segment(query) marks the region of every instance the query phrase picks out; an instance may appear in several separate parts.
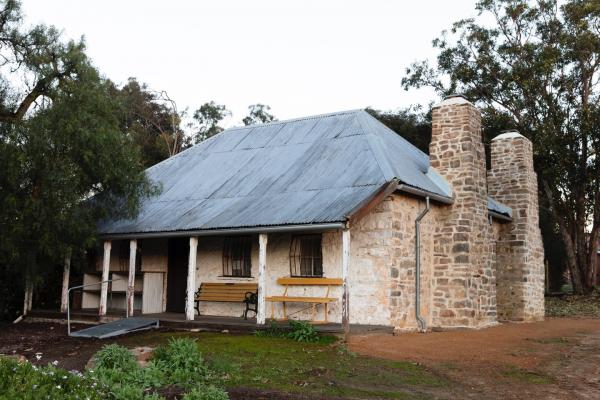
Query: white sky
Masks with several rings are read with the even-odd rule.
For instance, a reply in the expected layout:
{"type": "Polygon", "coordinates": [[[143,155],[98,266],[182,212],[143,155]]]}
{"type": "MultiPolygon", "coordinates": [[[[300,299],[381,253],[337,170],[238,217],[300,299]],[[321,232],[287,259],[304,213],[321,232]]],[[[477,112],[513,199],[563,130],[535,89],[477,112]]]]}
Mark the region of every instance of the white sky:
{"type": "Polygon", "coordinates": [[[225,125],[238,125],[245,115],[249,104],[262,103],[270,105],[275,116],[284,119],[371,106],[381,109],[395,109],[417,103],[425,104],[437,99],[431,90],[404,92],[400,83],[405,67],[415,60],[435,57],[431,41],[458,19],[475,16],[474,0],[323,0],[319,1],[249,0],[188,1],[182,0],[94,0],[22,0],[27,22],[52,24],[63,30],[66,39],[85,36],[89,54],[102,73],[117,83],[123,83],[132,75],[156,90],[166,90],[181,111],[187,107],[193,110],[211,99],[227,106],[235,114],[225,125]]]}

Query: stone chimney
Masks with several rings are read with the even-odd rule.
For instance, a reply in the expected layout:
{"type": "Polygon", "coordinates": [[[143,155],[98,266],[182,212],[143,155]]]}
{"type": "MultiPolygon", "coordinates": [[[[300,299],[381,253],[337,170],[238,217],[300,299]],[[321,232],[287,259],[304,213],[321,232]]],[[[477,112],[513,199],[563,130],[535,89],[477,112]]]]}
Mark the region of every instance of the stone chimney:
{"type": "Polygon", "coordinates": [[[488,185],[490,196],[496,200],[512,208],[512,222],[500,226],[496,249],[498,318],[504,320],[527,321],[544,319],[544,258],[539,219],[537,177],[533,165],[532,143],[526,138],[516,131],[510,131],[501,134],[492,140],[491,149],[491,161],[492,167],[488,174],[488,185]]]}
{"type": "Polygon", "coordinates": [[[432,327],[480,327],[496,322],[495,277],[491,228],[488,220],[485,154],[482,138],[480,111],[462,96],[449,96],[432,109],[432,140],[430,146],[430,165],[448,181],[454,191],[454,203],[442,210],[434,235],[434,249],[432,327]]]}

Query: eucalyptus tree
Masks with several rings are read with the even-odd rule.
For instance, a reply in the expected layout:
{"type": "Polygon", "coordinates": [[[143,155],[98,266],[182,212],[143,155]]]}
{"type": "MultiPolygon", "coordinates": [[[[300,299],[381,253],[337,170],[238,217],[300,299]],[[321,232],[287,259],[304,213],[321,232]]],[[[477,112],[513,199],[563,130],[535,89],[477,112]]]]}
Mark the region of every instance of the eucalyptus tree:
{"type": "MultiPolygon", "coordinates": [[[[133,216],[137,211],[140,199],[155,191],[144,175],[139,153],[129,137],[119,130],[120,103],[112,96],[110,83],[103,79],[87,58],[83,41],[63,41],[56,28],[40,25],[28,27],[23,19],[18,1],[0,1],[0,265],[2,276],[12,278],[2,281],[0,286],[11,285],[7,293],[14,295],[23,277],[38,285],[48,267],[61,262],[68,249],[81,249],[94,244],[96,221],[111,216],[133,216]]],[[[3,307],[0,314],[5,313],[10,298],[2,298],[3,307]]]]}
{"type": "Polygon", "coordinates": [[[544,199],[551,212],[565,247],[567,262],[574,289],[578,294],[592,291],[596,270],[595,260],[596,244],[600,234],[600,160],[597,156],[600,149],[600,2],[588,0],[571,0],[564,2],[553,0],[480,0],[477,4],[478,18],[459,20],[432,43],[438,52],[436,63],[416,62],[408,68],[402,81],[405,88],[427,86],[435,88],[440,94],[461,93],[483,109],[487,116],[500,115],[508,118],[507,123],[533,141],[535,162],[544,199]]]}
{"type": "Polygon", "coordinates": [[[258,103],[248,106],[248,110],[249,114],[243,118],[242,122],[247,126],[257,124],[262,124],[278,120],[270,112],[270,106],[258,103]]]}

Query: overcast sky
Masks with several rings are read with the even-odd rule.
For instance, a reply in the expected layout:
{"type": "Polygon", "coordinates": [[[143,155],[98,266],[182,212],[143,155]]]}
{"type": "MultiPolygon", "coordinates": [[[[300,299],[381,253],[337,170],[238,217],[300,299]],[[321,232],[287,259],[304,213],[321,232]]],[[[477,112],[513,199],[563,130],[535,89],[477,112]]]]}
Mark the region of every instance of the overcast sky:
{"type": "Polygon", "coordinates": [[[92,1],[70,0],[22,0],[27,22],[52,24],[63,30],[66,38],[85,37],[91,58],[104,75],[120,84],[133,76],[157,90],[166,90],[182,110],[187,107],[193,110],[203,103],[212,100],[225,105],[235,113],[226,126],[239,125],[249,104],[262,103],[271,105],[273,114],[282,119],[372,106],[381,109],[395,109],[417,103],[425,104],[438,98],[429,90],[404,92],[400,83],[405,67],[415,60],[434,57],[431,40],[458,19],[475,16],[474,0],[394,0],[322,0],[318,1],[248,0],[191,1],[179,0],[101,0],[92,1]]]}

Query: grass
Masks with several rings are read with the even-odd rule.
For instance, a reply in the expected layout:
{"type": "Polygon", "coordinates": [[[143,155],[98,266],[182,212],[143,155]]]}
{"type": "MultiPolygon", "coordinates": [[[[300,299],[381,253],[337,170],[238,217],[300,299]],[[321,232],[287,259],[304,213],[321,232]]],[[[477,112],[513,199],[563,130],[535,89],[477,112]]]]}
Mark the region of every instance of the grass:
{"type": "Polygon", "coordinates": [[[600,317],[600,289],[596,288],[592,294],[586,296],[570,295],[566,295],[558,297],[546,297],[545,301],[546,311],[546,316],[551,317],[600,317]]]}
{"type": "Polygon", "coordinates": [[[211,368],[218,374],[226,387],[247,387],[285,392],[300,392],[307,394],[348,397],[363,399],[409,399],[430,398],[426,394],[446,385],[447,381],[421,366],[411,362],[388,361],[355,355],[333,341],[330,337],[317,343],[299,343],[285,338],[261,337],[250,335],[235,335],[211,333],[165,333],[157,332],[131,338],[134,342],[155,345],[165,342],[169,337],[190,336],[197,339],[197,344],[211,368]]]}
{"type": "Polygon", "coordinates": [[[525,370],[520,368],[515,367],[511,367],[502,371],[501,372],[502,376],[509,379],[529,384],[542,385],[555,383],[552,377],[546,375],[525,370]]]}

